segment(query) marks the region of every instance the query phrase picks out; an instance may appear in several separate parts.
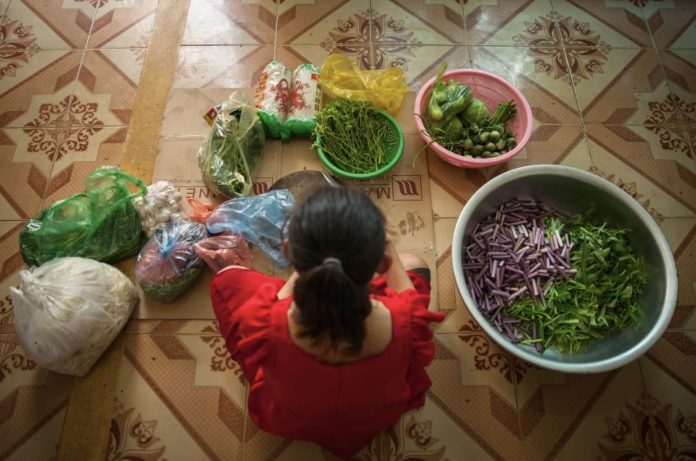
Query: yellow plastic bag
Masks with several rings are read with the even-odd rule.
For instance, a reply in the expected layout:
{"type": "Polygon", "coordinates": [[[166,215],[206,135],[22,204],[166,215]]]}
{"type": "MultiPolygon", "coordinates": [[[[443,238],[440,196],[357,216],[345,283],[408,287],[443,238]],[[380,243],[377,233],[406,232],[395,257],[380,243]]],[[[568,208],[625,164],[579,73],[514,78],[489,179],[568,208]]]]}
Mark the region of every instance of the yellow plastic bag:
{"type": "Polygon", "coordinates": [[[359,69],[354,61],[343,55],[331,54],[322,65],[319,76],[322,87],[331,98],[342,97],[347,99],[371,101],[377,106],[393,114],[398,113],[408,89],[402,69],[394,68],[366,71],[359,69]]]}

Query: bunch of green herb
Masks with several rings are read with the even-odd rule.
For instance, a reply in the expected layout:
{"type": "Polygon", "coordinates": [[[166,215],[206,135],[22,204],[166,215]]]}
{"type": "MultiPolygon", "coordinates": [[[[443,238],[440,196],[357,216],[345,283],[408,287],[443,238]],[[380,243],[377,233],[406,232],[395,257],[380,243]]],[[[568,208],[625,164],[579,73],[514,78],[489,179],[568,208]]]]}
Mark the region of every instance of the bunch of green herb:
{"type": "Polygon", "coordinates": [[[549,218],[546,223],[548,235],[553,235],[557,230],[567,234],[574,245],[570,259],[572,267],[578,271],[574,277],[554,282],[545,298],[545,305],[535,303],[529,298],[517,301],[508,309],[508,313],[528,325],[534,325],[537,338],[533,338],[529,331],[525,333],[524,344],[540,344],[542,349],[554,347],[560,351],[576,352],[586,347],[591,341],[601,338],[610,331],[621,329],[639,320],[641,313],[638,303],[638,297],[646,283],[644,261],[634,254],[627,240],[625,229],[609,229],[605,225],[583,224],[578,217],[566,223],[557,218],[549,218]]]}
{"type": "Polygon", "coordinates": [[[316,117],[316,127],[314,131],[317,142],[313,147],[320,147],[329,161],[339,168],[347,172],[359,174],[372,172],[379,169],[387,163],[389,159],[383,140],[387,138],[391,123],[387,118],[383,117],[377,109],[368,102],[349,100],[340,97],[319,111],[316,117]]]}

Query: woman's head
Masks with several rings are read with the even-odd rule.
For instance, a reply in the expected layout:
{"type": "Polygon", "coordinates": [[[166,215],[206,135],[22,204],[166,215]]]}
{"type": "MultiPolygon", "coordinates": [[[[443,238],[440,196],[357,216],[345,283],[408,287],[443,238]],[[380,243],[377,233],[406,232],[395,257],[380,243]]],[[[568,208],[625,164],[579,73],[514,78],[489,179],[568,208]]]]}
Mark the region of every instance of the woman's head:
{"type": "Polygon", "coordinates": [[[347,188],[327,188],[320,189],[311,195],[292,212],[288,226],[288,259],[300,275],[294,287],[294,300],[300,312],[305,335],[318,340],[327,335],[332,341],[347,340],[355,353],[360,350],[364,336],[364,320],[371,310],[371,303],[368,294],[368,284],[384,255],[385,245],[384,217],[381,212],[363,192],[347,188]]]}

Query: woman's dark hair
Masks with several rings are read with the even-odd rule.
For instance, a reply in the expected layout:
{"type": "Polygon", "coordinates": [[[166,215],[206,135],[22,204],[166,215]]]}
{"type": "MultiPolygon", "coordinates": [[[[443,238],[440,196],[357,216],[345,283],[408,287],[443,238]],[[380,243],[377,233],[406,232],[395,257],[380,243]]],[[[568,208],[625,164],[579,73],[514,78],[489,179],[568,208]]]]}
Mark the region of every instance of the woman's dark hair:
{"type": "Polygon", "coordinates": [[[311,195],[292,212],[288,224],[289,260],[299,274],[294,289],[294,299],[300,313],[301,336],[313,338],[317,343],[327,335],[333,343],[340,340],[348,342],[350,353],[357,353],[361,350],[365,334],[364,322],[371,310],[371,302],[368,293],[368,285],[385,251],[385,231],[383,214],[362,191],[341,187],[326,187],[318,190],[311,195]]]}

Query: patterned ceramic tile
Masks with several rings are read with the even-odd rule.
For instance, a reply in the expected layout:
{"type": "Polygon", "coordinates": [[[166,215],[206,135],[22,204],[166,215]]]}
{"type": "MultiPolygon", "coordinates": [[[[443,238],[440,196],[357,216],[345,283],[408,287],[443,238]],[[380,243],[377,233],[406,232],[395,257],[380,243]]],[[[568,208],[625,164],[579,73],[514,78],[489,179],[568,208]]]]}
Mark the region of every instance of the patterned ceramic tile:
{"type": "Polygon", "coordinates": [[[93,126],[100,119],[104,125],[124,125],[129,123],[135,99],[142,61],[138,61],[137,49],[108,49],[104,50],[87,51],[81,64],[74,95],[76,100],[82,101],[86,104],[94,103],[95,113],[96,120],[85,123],[93,126]],[[113,119],[108,121],[107,117],[113,119]]]}
{"type": "MultiPolygon", "coordinates": [[[[587,131],[594,171],[601,176],[608,177],[639,201],[653,216],[676,217],[692,217],[696,208],[696,190],[694,178],[695,162],[684,153],[671,150],[668,145],[663,146],[656,134],[645,131],[642,126],[588,126],[587,131]]],[[[667,127],[661,127],[671,136],[677,136],[667,127]]]]}
{"type": "Polygon", "coordinates": [[[145,334],[194,335],[199,335],[213,331],[218,331],[218,326],[217,321],[212,319],[204,320],[174,319],[159,320],[151,319],[140,319],[132,318],[124,328],[124,333],[135,334],[145,334]]]}
{"type": "MultiPolygon", "coordinates": [[[[22,127],[40,113],[42,104],[64,104],[69,106],[82,56],[82,52],[78,51],[56,50],[51,50],[23,56],[19,61],[1,61],[6,68],[14,68],[16,72],[12,71],[0,78],[0,126],[22,127]]],[[[73,118],[68,117],[67,121],[73,118]]]]}
{"type": "Polygon", "coordinates": [[[95,10],[93,2],[77,0],[68,0],[64,2],[55,2],[47,0],[13,0],[7,8],[3,24],[10,24],[15,21],[13,27],[15,35],[23,35],[25,40],[31,40],[34,45],[41,49],[77,49],[84,48],[91,28],[95,10]]]}
{"type": "Polygon", "coordinates": [[[640,449],[645,443],[645,431],[649,431],[649,415],[641,412],[646,402],[646,397],[638,363],[634,362],[610,373],[578,375],[563,374],[536,368],[531,369],[528,375],[517,387],[520,419],[524,438],[524,459],[557,459],[561,460],[586,459],[611,459],[626,450],[640,449]]]}
{"type": "Polygon", "coordinates": [[[693,357],[696,352],[696,334],[689,332],[684,334],[668,334],[648,353],[648,357],[640,360],[646,385],[650,398],[646,403],[653,416],[656,442],[655,449],[663,459],[690,459],[696,450],[694,438],[693,422],[696,418],[696,390],[693,385],[696,380],[696,370],[693,357]]]}
{"type": "Polygon", "coordinates": [[[75,127],[70,130],[64,130],[60,137],[68,147],[65,151],[58,150],[56,154],[53,167],[42,207],[47,207],[58,200],[66,198],[71,195],[84,191],[86,177],[99,166],[112,165],[119,166],[128,127],[122,126],[98,126],[75,127]]]}
{"type": "Polygon", "coordinates": [[[158,0],[124,0],[126,1],[108,2],[101,1],[97,3],[97,10],[88,43],[88,48],[142,48],[147,47],[149,37],[154,21],[158,0]]]}
{"type": "Polygon", "coordinates": [[[16,460],[31,459],[54,459],[62,428],[62,420],[72,387],[73,377],[50,372],[38,367],[16,343],[15,335],[10,335],[9,344],[0,364],[0,426],[3,436],[0,440],[0,458],[16,460]]]}
{"type": "MultiPolygon", "coordinates": [[[[656,52],[652,49],[622,48],[614,48],[607,52],[604,58],[596,57],[601,64],[599,68],[578,66],[572,73],[579,105],[586,123],[595,124],[600,123],[623,124],[638,111],[645,111],[640,105],[646,101],[660,100],[664,93],[664,83],[666,79],[656,52]]],[[[573,57],[573,53],[583,53],[590,48],[567,49],[568,58],[572,61],[579,57],[573,57]]]]}
{"type": "Polygon", "coordinates": [[[252,2],[236,0],[193,0],[190,4],[182,45],[204,45],[209,44],[222,45],[242,45],[273,44],[276,21],[276,11],[278,6],[273,1],[256,1],[252,2]]]}
{"type": "Polygon", "coordinates": [[[696,77],[696,50],[676,50],[660,50],[660,57],[669,82],[670,87],[676,98],[676,101],[684,118],[688,118],[691,121],[696,121],[696,84],[694,81],[696,77]]]}
{"type": "Polygon", "coordinates": [[[552,0],[554,10],[557,18],[560,35],[566,47],[633,47],[637,46],[647,48],[652,47],[648,28],[638,7],[630,2],[595,0],[552,0]]]}
{"type": "Polygon", "coordinates": [[[13,321],[12,300],[10,294],[10,287],[19,285],[19,271],[25,267],[25,265],[19,252],[19,234],[26,222],[8,221],[0,221],[0,265],[0,354],[2,353],[6,345],[10,340],[14,331],[13,321]]]}
{"type": "Polygon", "coordinates": [[[381,69],[392,67],[399,67],[404,70],[405,78],[410,91],[418,91],[422,85],[435,76],[442,61],[446,61],[450,69],[471,67],[470,51],[468,46],[458,46],[409,44],[402,47],[393,47],[382,44],[374,44],[374,69],[381,69]]]}
{"type": "Polygon", "coordinates": [[[376,44],[380,43],[391,46],[403,46],[407,44],[464,44],[466,40],[463,19],[459,5],[455,2],[433,3],[422,0],[372,0],[370,4],[371,34],[371,43],[376,44]]]}
{"type": "Polygon", "coordinates": [[[517,406],[514,384],[515,380],[522,379],[528,371],[526,367],[516,363],[486,336],[472,320],[462,325],[458,334],[436,334],[436,360],[427,368],[433,383],[427,397],[463,432],[478,445],[476,451],[485,453],[493,459],[518,459],[522,447],[520,429],[516,410],[517,406]]]}
{"type": "Polygon", "coordinates": [[[260,46],[242,45],[240,46],[181,46],[179,54],[179,60],[173,84],[173,88],[236,88],[253,87],[258,80],[258,76],[263,68],[273,57],[273,46],[269,45],[260,46]]]}
{"type": "Polygon", "coordinates": [[[471,58],[474,67],[501,76],[523,93],[530,105],[536,122],[547,124],[557,124],[564,123],[579,124],[580,120],[576,100],[571,81],[569,69],[561,49],[534,47],[523,48],[494,46],[496,47],[472,47],[471,58]]]}
{"type": "MultiPolygon", "coordinates": [[[[464,2],[463,7],[468,44],[513,45],[519,41],[515,38],[520,33],[524,34],[535,22],[540,21],[550,30],[553,23],[551,0],[527,0],[523,1],[505,0],[476,0],[464,2]],[[547,21],[551,21],[550,25],[547,21]]],[[[554,42],[560,39],[552,38],[554,42]]]]}
{"type": "Polygon", "coordinates": [[[161,456],[171,460],[204,459],[241,459],[241,442],[243,437],[246,390],[238,365],[232,361],[216,331],[202,331],[199,335],[145,334],[128,335],[116,387],[116,399],[111,423],[110,459],[120,459],[127,454],[145,459],[161,456]]]}
{"type": "Polygon", "coordinates": [[[2,20],[2,18],[4,15],[8,5],[9,5],[9,0],[0,0],[0,20],[2,20]]]}
{"type": "Polygon", "coordinates": [[[338,0],[291,0],[279,5],[276,41],[278,45],[305,44],[322,45],[329,52],[337,48],[351,48],[355,45],[370,43],[369,0],[356,0],[352,1],[338,0]]]}
{"type": "Polygon", "coordinates": [[[46,180],[50,174],[53,157],[57,149],[53,148],[41,149],[40,143],[32,143],[31,134],[18,128],[11,128],[0,131],[0,220],[17,220],[30,218],[39,212],[46,185],[46,180]],[[30,149],[33,144],[35,149],[30,149]]]}
{"type": "Polygon", "coordinates": [[[661,226],[668,237],[680,242],[673,250],[679,279],[677,305],[669,328],[680,328],[696,330],[696,228],[691,221],[673,223],[663,223],[661,226]],[[674,238],[678,235],[678,240],[674,238]]]}
{"type": "MultiPolygon", "coordinates": [[[[350,459],[359,461],[398,460],[417,460],[440,461],[462,459],[482,461],[496,459],[481,447],[467,431],[457,424],[446,411],[439,407],[430,399],[426,397],[426,403],[422,408],[405,413],[396,424],[375,437],[371,443],[350,459]]],[[[270,459],[281,461],[301,460],[306,461],[339,461],[337,457],[316,444],[280,438],[259,430],[247,416],[247,434],[244,452],[244,461],[258,461],[270,459]]]]}
{"type": "Polygon", "coordinates": [[[684,49],[688,48],[692,49],[696,48],[696,5],[688,0],[672,0],[668,1],[650,0],[640,0],[643,5],[644,15],[648,24],[654,40],[658,48],[684,49]]]}

